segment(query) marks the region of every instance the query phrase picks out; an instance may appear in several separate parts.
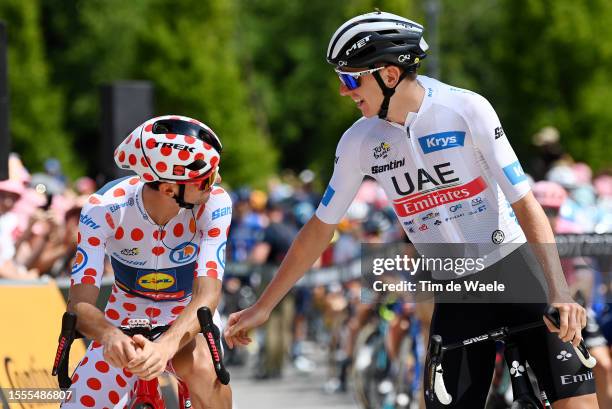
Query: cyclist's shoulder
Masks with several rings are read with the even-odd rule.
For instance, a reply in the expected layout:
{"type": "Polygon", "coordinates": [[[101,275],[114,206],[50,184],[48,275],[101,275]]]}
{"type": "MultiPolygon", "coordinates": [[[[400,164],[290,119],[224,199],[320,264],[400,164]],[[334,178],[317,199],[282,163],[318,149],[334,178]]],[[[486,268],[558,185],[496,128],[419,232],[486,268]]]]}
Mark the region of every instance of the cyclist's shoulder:
{"type": "Polygon", "coordinates": [[[210,197],[208,201],[205,205],[206,208],[211,210],[212,213],[216,209],[224,207],[230,207],[231,209],[232,204],[232,200],[230,195],[224,188],[219,186],[215,186],[211,192],[210,197]]]}
{"type": "Polygon", "coordinates": [[[92,212],[110,210],[115,211],[128,205],[133,206],[138,189],[142,184],[139,178],[134,176],[130,176],[114,180],[107,183],[101,188],[90,196],[83,207],[83,212],[92,212]]]}
{"type": "Polygon", "coordinates": [[[366,140],[375,136],[377,127],[385,126],[386,122],[381,120],[377,117],[365,118],[367,117],[361,117],[346,130],[338,142],[338,151],[349,149],[359,150],[362,141],[366,140]]]}
{"type": "Polygon", "coordinates": [[[448,84],[433,78],[419,75],[418,80],[425,89],[426,97],[433,99],[432,107],[444,107],[460,114],[466,114],[481,109],[489,107],[491,105],[485,97],[471,90],[448,84]]]}

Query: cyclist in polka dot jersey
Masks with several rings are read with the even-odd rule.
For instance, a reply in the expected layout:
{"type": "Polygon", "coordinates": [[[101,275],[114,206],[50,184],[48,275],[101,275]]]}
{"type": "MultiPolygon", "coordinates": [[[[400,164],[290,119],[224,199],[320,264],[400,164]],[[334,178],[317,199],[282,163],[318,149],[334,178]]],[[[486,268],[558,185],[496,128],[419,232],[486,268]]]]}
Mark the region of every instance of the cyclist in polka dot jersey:
{"type": "Polygon", "coordinates": [[[223,189],[213,185],[221,180],[218,171],[222,146],[214,132],[201,122],[186,117],[164,116],[149,120],[134,130],[115,150],[115,161],[120,168],[132,170],[138,175],[112,181],[90,197],[80,216],[77,255],[72,271],[68,310],[77,313],[77,330],[93,340],[72,378],[77,398],[61,407],[123,408],[138,377],[150,380],[168,369],[187,383],[195,407],[231,408],[231,389],[217,382],[207,346],[199,332],[196,310],[204,305],[215,311],[214,322],[221,326],[216,308],[220,298],[225,259],[225,247],[231,219],[231,199],[223,189]],[[168,331],[152,343],[138,335],[131,338],[116,329],[132,318],[149,318],[153,324],[172,324],[168,331]],[[104,313],[95,307],[106,254],[109,258],[115,274],[115,280],[104,313]]]}

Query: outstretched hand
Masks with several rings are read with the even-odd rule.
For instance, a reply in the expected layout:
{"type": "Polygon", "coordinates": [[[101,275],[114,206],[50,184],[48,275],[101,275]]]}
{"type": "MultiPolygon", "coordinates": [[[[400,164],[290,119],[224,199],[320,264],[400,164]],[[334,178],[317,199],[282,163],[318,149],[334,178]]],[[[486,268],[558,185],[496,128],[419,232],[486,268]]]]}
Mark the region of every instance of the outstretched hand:
{"type": "Polygon", "coordinates": [[[228,321],[224,334],[227,345],[232,349],[236,345],[246,346],[252,341],[248,334],[250,330],[261,325],[266,322],[270,313],[264,310],[255,305],[230,315],[228,321]]]}

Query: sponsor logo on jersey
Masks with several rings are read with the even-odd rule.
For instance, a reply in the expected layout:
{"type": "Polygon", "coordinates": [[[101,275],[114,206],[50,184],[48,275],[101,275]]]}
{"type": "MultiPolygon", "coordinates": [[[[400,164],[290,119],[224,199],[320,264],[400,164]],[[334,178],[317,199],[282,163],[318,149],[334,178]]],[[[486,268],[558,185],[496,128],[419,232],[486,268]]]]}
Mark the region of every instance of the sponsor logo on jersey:
{"type": "Polygon", "coordinates": [[[146,261],[129,260],[122,257],[119,253],[115,252],[112,253],[113,258],[114,258],[121,261],[122,263],[139,266],[143,266],[146,265],[146,261]]]}
{"type": "Polygon", "coordinates": [[[434,225],[439,226],[442,222],[440,220],[436,220],[434,223],[434,225]]]}
{"type": "Polygon", "coordinates": [[[447,221],[450,221],[456,219],[457,219],[464,216],[466,214],[464,213],[459,213],[461,214],[456,214],[450,217],[447,217],[443,220],[447,221]]]}
{"type": "Polygon", "coordinates": [[[501,126],[498,127],[496,127],[494,131],[495,138],[496,140],[500,138],[506,134],[501,126]]]}
{"type": "Polygon", "coordinates": [[[217,259],[222,268],[225,268],[225,264],[226,256],[225,258],[226,250],[226,242],[223,242],[217,249],[216,253],[217,259]]]}
{"type": "Polygon", "coordinates": [[[445,132],[433,134],[417,138],[424,153],[426,154],[455,147],[464,146],[465,132],[459,131],[451,131],[449,132],[445,132]]]}
{"type": "Polygon", "coordinates": [[[428,230],[428,226],[426,224],[422,224],[419,228],[420,231],[424,231],[428,230]]]}
{"type": "Polygon", "coordinates": [[[449,210],[454,213],[455,212],[462,208],[462,204],[461,203],[456,205],[450,206],[449,210]]]}
{"type": "MultiPolygon", "coordinates": [[[[451,178],[450,176],[454,174],[454,170],[449,170],[443,169],[450,166],[450,162],[439,164],[432,166],[436,174],[432,176],[427,170],[421,168],[417,169],[416,182],[416,190],[420,192],[425,188],[431,187],[429,185],[434,188],[443,185],[452,184],[459,181],[459,178],[451,178]]],[[[403,175],[406,183],[401,183],[395,175],[391,177],[393,185],[397,194],[400,195],[409,195],[415,191],[415,178],[405,171],[403,175]]],[[[400,181],[402,178],[400,175],[399,177],[400,181]]]]}
{"type": "Polygon", "coordinates": [[[592,379],[593,379],[593,375],[592,371],[588,371],[585,373],[581,373],[574,375],[573,374],[563,375],[560,376],[561,384],[564,385],[568,385],[574,383],[579,383],[588,381],[592,379]]]}
{"type": "Polygon", "coordinates": [[[451,187],[445,186],[428,192],[409,195],[393,201],[393,205],[396,212],[400,217],[405,217],[424,212],[439,206],[467,199],[480,193],[486,189],[487,185],[482,177],[479,177],[465,184],[452,186],[451,187]]]}
{"type": "Polygon", "coordinates": [[[137,279],[138,286],[144,289],[151,290],[164,290],[168,289],[172,287],[176,284],[176,278],[171,274],[174,270],[169,270],[165,272],[154,272],[143,275],[137,279]]]}
{"type": "Polygon", "coordinates": [[[491,239],[492,237],[492,242],[495,244],[500,244],[504,242],[505,236],[504,232],[500,230],[495,230],[492,234],[491,239]]]}
{"type": "Polygon", "coordinates": [[[374,147],[373,152],[374,159],[387,158],[388,155],[391,149],[391,147],[389,143],[385,142],[381,142],[378,146],[374,147]]]}
{"type": "Polygon", "coordinates": [[[212,214],[212,220],[215,220],[221,217],[227,216],[232,214],[232,207],[223,207],[225,208],[220,208],[213,211],[212,214]]]}
{"type": "Polygon", "coordinates": [[[511,182],[512,186],[527,180],[527,178],[518,160],[517,161],[503,168],[503,171],[507,178],[511,182]]]}
{"type": "Polygon", "coordinates": [[[400,159],[402,160],[395,160],[390,162],[390,163],[383,165],[378,165],[380,166],[375,165],[371,167],[371,172],[372,174],[376,174],[384,172],[395,169],[401,167],[405,165],[405,158],[400,159]]]}
{"type": "Polygon", "coordinates": [[[101,226],[95,222],[90,216],[83,214],[81,214],[79,218],[80,222],[84,225],[89,227],[94,230],[99,228],[101,226]]]}
{"type": "Polygon", "coordinates": [[[84,268],[88,261],[88,256],[86,252],[81,248],[77,246],[74,265],[73,263],[71,274],[74,274],[78,272],[84,268]]]}
{"type": "Polygon", "coordinates": [[[478,197],[474,198],[471,200],[471,204],[472,206],[476,206],[482,203],[482,199],[479,195],[478,197]]]}
{"type": "Polygon", "coordinates": [[[195,148],[195,147],[191,146],[187,146],[182,144],[178,144],[166,142],[155,142],[155,147],[169,147],[178,150],[188,151],[193,153],[195,148]]]}
{"type": "Polygon", "coordinates": [[[420,219],[424,221],[432,219],[439,216],[440,215],[439,212],[429,212],[428,214],[421,218],[423,219],[420,219]]]}
{"type": "Polygon", "coordinates": [[[134,200],[133,198],[129,198],[127,201],[119,204],[113,204],[109,206],[109,208],[110,212],[114,213],[120,209],[128,206],[130,207],[134,206],[134,200]]]}
{"type": "Polygon", "coordinates": [[[411,227],[407,230],[411,233],[414,233],[415,231],[413,227],[411,227]]]}
{"type": "Polygon", "coordinates": [[[172,262],[179,264],[184,264],[189,262],[193,260],[197,255],[198,251],[198,247],[196,244],[189,242],[184,242],[176,248],[171,251],[169,257],[172,262]]]}
{"type": "Polygon", "coordinates": [[[120,252],[122,255],[127,256],[135,256],[139,255],[139,248],[135,247],[135,248],[126,249],[122,249],[120,252]]]}
{"type": "Polygon", "coordinates": [[[404,225],[409,226],[413,225],[415,221],[414,217],[413,219],[404,222],[404,225]]]}
{"type": "Polygon", "coordinates": [[[361,48],[366,45],[369,40],[371,36],[370,34],[354,43],[346,52],[346,56],[349,56],[352,52],[357,50],[361,48]]]}
{"type": "Polygon", "coordinates": [[[328,206],[330,202],[335,194],[335,190],[330,186],[332,185],[328,185],[325,191],[321,200],[321,202],[324,206],[328,206]]]}
{"type": "Polygon", "coordinates": [[[473,207],[471,211],[467,214],[469,215],[472,215],[483,212],[485,209],[486,211],[486,205],[484,204],[482,204],[477,207],[473,207]]]}
{"type": "Polygon", "coordinates": [[[565,350],[561,350],[559,354],[555,357],[559,360],[563,362],[569,361],[569,360],[573,355],[573,354],[565,350]]]}

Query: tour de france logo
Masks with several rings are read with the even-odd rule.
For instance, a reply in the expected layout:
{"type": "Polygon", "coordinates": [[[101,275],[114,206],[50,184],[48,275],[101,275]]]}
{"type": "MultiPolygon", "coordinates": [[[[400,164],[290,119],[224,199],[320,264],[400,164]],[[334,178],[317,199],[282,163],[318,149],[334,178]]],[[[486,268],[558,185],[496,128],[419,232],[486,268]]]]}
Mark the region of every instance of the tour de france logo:
{"type": "Polygon", "coordinates": [[[198,253],[198,247],[196,244],[189,242],[184,242],[176,248],[171,251],[169,256],[171,261],[178,264],[184,264],[189,262],[195,259],[198,253]]]}
{"type": "Polygon", "coordinates": [[[73,265],[71,274],[74,274],[82,270],[87,263],[88,259],[88,255],[87,254],[82,248],[78,247],[77,247],[75,259],[75,261],[73,265]]]}

